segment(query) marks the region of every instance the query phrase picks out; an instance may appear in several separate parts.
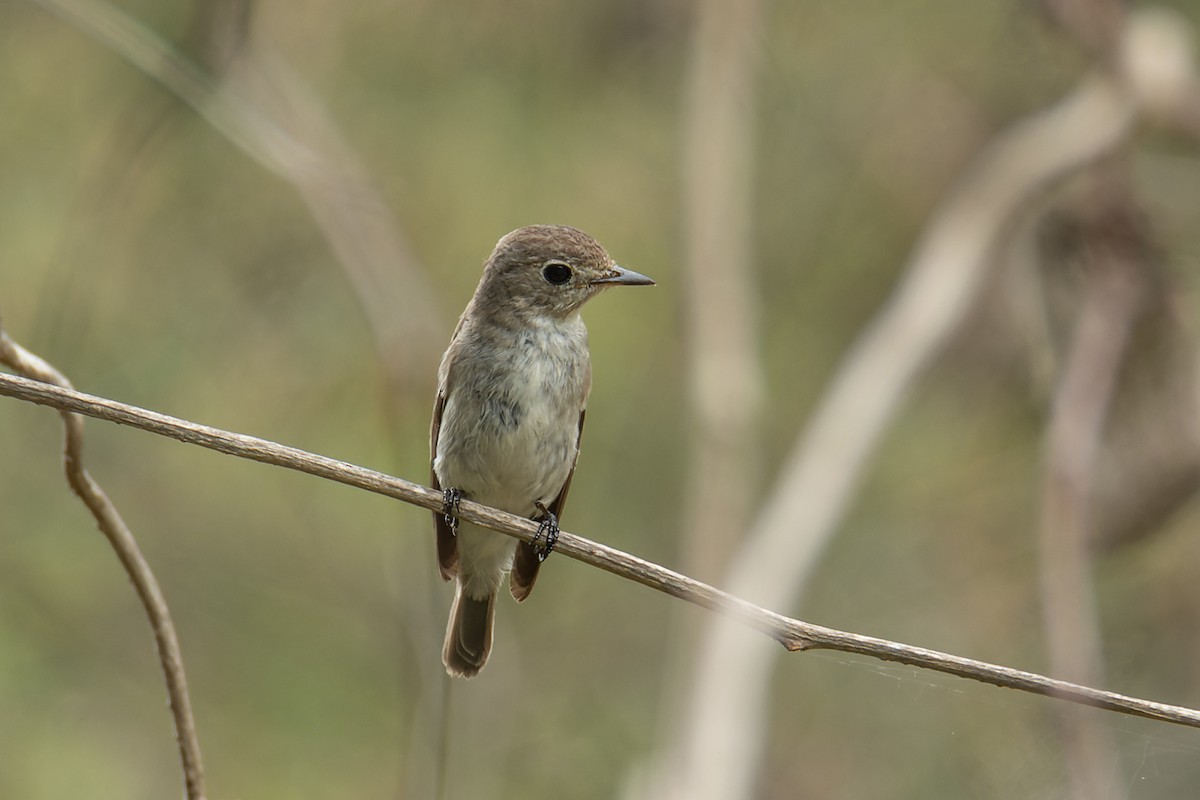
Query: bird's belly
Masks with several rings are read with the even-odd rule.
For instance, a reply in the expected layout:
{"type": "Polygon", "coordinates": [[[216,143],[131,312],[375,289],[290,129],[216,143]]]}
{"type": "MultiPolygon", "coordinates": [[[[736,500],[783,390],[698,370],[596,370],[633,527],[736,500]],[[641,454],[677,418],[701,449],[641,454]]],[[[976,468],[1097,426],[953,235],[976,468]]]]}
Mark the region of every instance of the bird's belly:
{"type": "Polygon", "coordinates": [[[537,503],[549,504],[559,492],[574,462],[578,431],[578,409],[549,398],[531,397],[506,398],[447,405],[435,466],[442,486],[458,488],[473,500],[525,516],[533,515],[537,503]]]}
{"type": "Polygon", "coordinates": [[[546,426],[524,425],[505,435],[498,436],[491,441],[491,446],[482,448],[479,455],[482,466],[480,484],[473,494],[480,501],[522,515],[531,515],[537,503],[549,504],[565,482],[573,460],[575,441],[574,433],[568,436],[563,426],[546,426]]]}

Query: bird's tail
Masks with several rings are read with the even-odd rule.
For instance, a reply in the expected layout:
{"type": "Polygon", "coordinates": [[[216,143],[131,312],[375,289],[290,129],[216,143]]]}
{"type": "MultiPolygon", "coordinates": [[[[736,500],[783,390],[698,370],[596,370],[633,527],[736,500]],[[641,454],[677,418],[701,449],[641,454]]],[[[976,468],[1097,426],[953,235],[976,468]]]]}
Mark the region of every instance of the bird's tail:
{"type": "Polygon", "coordinates": [[[486,663],[492,646],[496,591],[493,587],[483,599],[471,598],[465,594],[461,576],[457,582],[455,597],[451,609],[443,651],[443,662],[448,672],[453,676],[468,678],[475,676],[486,663]]]}

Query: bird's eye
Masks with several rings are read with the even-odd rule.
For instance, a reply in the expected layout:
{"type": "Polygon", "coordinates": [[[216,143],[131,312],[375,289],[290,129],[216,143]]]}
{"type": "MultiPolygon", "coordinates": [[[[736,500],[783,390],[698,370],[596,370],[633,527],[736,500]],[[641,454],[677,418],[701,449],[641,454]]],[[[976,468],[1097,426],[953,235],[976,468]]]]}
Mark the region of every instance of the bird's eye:
{"type": "Polygon", "coordinates": [[[549,261],[543,266],[541,274],[546,281],[555,285],[562,285],[566,283],[571,279],[573,272],[572,268],[568,265],[560,261],[549,261]]]}

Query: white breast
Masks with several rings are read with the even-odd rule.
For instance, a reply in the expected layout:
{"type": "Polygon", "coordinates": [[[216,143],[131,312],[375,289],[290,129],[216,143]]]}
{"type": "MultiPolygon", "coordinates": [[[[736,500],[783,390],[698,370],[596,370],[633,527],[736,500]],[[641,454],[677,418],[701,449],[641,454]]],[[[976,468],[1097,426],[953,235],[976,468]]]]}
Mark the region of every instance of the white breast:
{"type": "MultiPolygon", "coordinates": [[[[525,516],[533,515],[536,503],[550,504],[561,488],[574,462],[580,412],[585,404],[590,378],[585,329],[578,316],[567,322],[548,323],[521,333],[518,347],[496,348],[494,332],[465,329],[459,335],[468,336],[445,375],[448,390],[434,467],[443,486],[459,488],[472,499],[525,516]]],[[[511,333],[501,340],[512,342],[511,333]]]]}

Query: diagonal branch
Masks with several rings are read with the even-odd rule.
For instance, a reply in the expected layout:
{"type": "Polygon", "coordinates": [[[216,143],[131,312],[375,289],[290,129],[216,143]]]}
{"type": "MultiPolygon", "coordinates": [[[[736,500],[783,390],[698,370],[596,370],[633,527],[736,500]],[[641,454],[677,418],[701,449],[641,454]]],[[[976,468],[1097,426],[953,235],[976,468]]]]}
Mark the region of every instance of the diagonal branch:
{"type": "MultiPolygon", "coordinates": [[[[928,221],[892,297],[853,345],[795,445],[724,581],[731,591],[778,609],[794,606],[847,509],[883,436],[917,380],[951,337],[986,283],[987,272],[1012,225],[1060,180],[1079,171],[1127,139],[1138,121],[1154,112],[1166,119],[1193,117],[1197,98],[1188,27],[1161,13],[1136,14],[1125,31],[1120,72],[1096,69],[1061,101],[1006,128],[983,150],[928,221]]],[[[647,772],[654,787],[648,796],[700,799],[751,795],[764,746],[773,653],[724,619],[713,623],[694,660],[689,718],[647,772]]]]}
{"type": "MultiPolygon", "coordinates": [[[[1095,681],[1103,675],[1100,628],[1088,541],[1094,521],[1093,502],[1098,455],[1116,382],[1142,302],[1140,264],[1126,256],[1130,248],[1119,240],[1132,228],[1114,223],[1114,214],[1104,218],[1108,242],[1098,245],[1089,265],[1090,280],[1054,401],[1048,425],[1042,497],[1039,567],[1044,633],[1052,673],[1078,680],[1095,681]]],[[[1058,715],[1073,798],[1122,798],[1117,752],[1108,731],[1065,713],[1058,715]]]]}
{"type": "Polygon", "coordinates": [[[183,56],[149,29],[112,4],[93,0],[32,0],[114,52],[167,89],[254,161],[290,183],[304,202],[344,270],[362,308],[391,385],[399,388],[436,362],[437,352],[428,344],[439,339],[429,334],[443,327],[430,284],[410,245],[363,165],[319,103],[282,60],[260,45],[247,44],[236,58],[229,59],[218,78],[183,56]]]}
{"type": "MultiPolygon", "coordinates": [[[[1140,699],[985,662],[883,639],[842,631],[786,617],[641,558],[564,531],[556,544],[556,552],[731,618],[774,639],[790,651],[822,649],[859,654],[1107,710],[1200,729],[1200,710],[1140,699]]],[[[0,395],[127,425],[234,456],[299,471],[400,500],[430,510],[442,509],[442,493],[422,485],[349,463],[244,434],[230,432],[53,385],[0,373],[0,395]]],[[[527,519],[463,499],[458,516],[468,521],[525,541],[533,540],[538,525],[527,519]]]]}
{"type": "MultiPolygon", "coordinates": [[[[161,589],[130,530],[104,491],[91,477],[83,465],[83,418],[61,407],[65,431],[64,464],[67,479],[73,491],[84,502],[119,558],[142,603],[153,630],[157,651],[163,671],[183,769],[186,797],[190,800],[205,800],[205,787],[200,748],[186,684],[182,655],[174,625],[161,589]]],[[[0,328],[0,363],[37,380],[54,384],[73,394],[69,380],[50,364],[21,347],[0,328]]]]}

